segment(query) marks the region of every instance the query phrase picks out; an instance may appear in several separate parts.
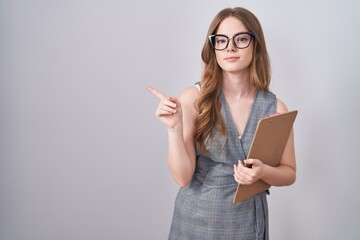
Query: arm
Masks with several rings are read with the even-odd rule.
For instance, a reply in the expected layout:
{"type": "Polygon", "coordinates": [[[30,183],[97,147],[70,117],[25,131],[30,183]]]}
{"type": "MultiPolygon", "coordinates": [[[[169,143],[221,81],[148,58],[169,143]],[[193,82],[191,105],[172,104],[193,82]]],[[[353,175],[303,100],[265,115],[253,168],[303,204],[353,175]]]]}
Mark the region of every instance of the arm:
{"type": "Polygon", "coordinates": [[[185,186],[189,184],[192,178],[195,168],[195,161],[196,155],[195,151],[194,134],[195,120],[197,113],[194,104],[197,97],[199,93],[197,89],[193,87],[190,87],[180,94],[179,99],[181,103],[182,111],[182,125],[175,129],[168,129],[169,143],[168,163],[170,171],[172,174],[176,182],[181,186],[185,186]]]}
{"type": "Polygon", "coordinates": [[[169,145],[168,154],[168,165],[171,173],[175,181],[182,187],[188,185],[192,178],[195,168],[195,147],[193,135],[196,116],[197,112],[194,105],[195,101],[199,94],[198,89],[191,87],[181,93],[178,99],[175,98],[167,97],[158,91],[152,88],[148,88],[148,90],[160,98],[160,102],[155,114],[164,124],[167,128],[168,132],[168,141],[169,145]]]}
{"type": "MultiPolygon", "coordinates": [[[[237,182],[245,185],[250,184],[260,179],[261,179],[271,185],[276,186],[285,186],[290,185],[294,183],[296,179],[296,165],[294,143],[294,134],[293,129],[290,134],[289,138],[284,150],[279,166],[274,167],[264,164],[258,159],[248,159],[244,161],[247,164],[252,164],[252,168],[248,168],[243,166],[240,161],[237,166],[234,166],[235,175],[234,175],[237,182]]],[[[283,113],[288,112],[286,105],[279,99],[277,102],[277,111],[283,113]]]]}

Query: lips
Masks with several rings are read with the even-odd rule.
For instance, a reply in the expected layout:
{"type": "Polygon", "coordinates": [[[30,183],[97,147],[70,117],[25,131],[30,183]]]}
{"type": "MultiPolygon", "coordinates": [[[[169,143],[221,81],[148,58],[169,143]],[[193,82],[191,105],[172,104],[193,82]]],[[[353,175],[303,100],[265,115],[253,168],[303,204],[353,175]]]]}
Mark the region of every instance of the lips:
{"type": "Polygon", "coordinates": [[[237,60],[241,57],[230,56],[232,57],[227,57],[223,59],[230,62],[232,62],[237,60]]]}

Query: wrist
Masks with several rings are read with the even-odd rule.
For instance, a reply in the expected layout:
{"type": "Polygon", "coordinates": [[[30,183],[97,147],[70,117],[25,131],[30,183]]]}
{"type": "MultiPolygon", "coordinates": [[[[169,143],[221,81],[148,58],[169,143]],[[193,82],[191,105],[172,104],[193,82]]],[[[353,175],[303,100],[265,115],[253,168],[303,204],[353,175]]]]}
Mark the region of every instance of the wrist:
{"type": "Polygon", "coordinates": [[[267,177],[269,170],[269,168],[270,166],[266,164],[263,164],[262,170],[260,174],[260,179],[263,179],[267,177]]]}
{"type": "Polygon", "coordinates": [[[176,126],[172,128],[168,128],[168,135],[171,136],[181,136],[182,138],[183,134],[183,130],[182,126],[176,126]]]}

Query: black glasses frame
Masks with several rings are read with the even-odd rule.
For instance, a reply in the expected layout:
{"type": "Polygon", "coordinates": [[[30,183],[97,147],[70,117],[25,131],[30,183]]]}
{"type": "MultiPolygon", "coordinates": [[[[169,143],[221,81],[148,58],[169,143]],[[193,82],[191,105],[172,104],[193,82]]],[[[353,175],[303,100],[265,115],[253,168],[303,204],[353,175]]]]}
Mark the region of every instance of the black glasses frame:
{"type": "Polygon", "coordinates": [[[235,47],[239,49],[244,49],[250,46],[251,42],[254,37],[254,33],[252,32],[238,32],[240,33],[236,33],[232,38],[229,38],[227,35],[221,34],[215,34],[211,35],[208,37],[211,45],[214,50],[223,50],[227,48],[229,44],[230,40],[230,39],[232,40],[235,47]],[[247,46],[245,47],[238,47],[234,39],[237,36],[241,34],[246,34],[250,35],[250,40],[247,46]],[[225,37],[227,39],[227,43],[225,47],[220,49],[215,47],[215,45],[214,41],[215,37],[220,37],[218,36],[225,37]]]}

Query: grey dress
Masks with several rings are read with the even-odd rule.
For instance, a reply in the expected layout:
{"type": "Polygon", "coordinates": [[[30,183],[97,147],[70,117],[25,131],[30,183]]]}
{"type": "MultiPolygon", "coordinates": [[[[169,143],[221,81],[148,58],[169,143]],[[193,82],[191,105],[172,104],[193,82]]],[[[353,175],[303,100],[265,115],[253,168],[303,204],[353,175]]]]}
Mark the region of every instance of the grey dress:
{"type": "Polygon", "coordinates": [[[266,192],[260,193],[244,201],[234,205],[232,201],[237,185],[233,175],[233,166],[239,160],[245,159],[254,135],[257,123],[260,119],[276,112],[276,105],[277,101],[275,95],[270,92],[257,91],[250,115],[241,139],[237,136],[237,132],[227,102],[222,92],[221,97],[221,113],[227,127],[228,136],[222,136],[213,128],[213,139],[204,143],[208,150],[206,154],[197,151],[195,172],[191,183],[185,187],[180,188],[175,203],[172,223],[169,236],[169,240],[212,240],[231,239],[246,240],[269,239],[268,232],[268,209],[266,196],[266,192]]]}

